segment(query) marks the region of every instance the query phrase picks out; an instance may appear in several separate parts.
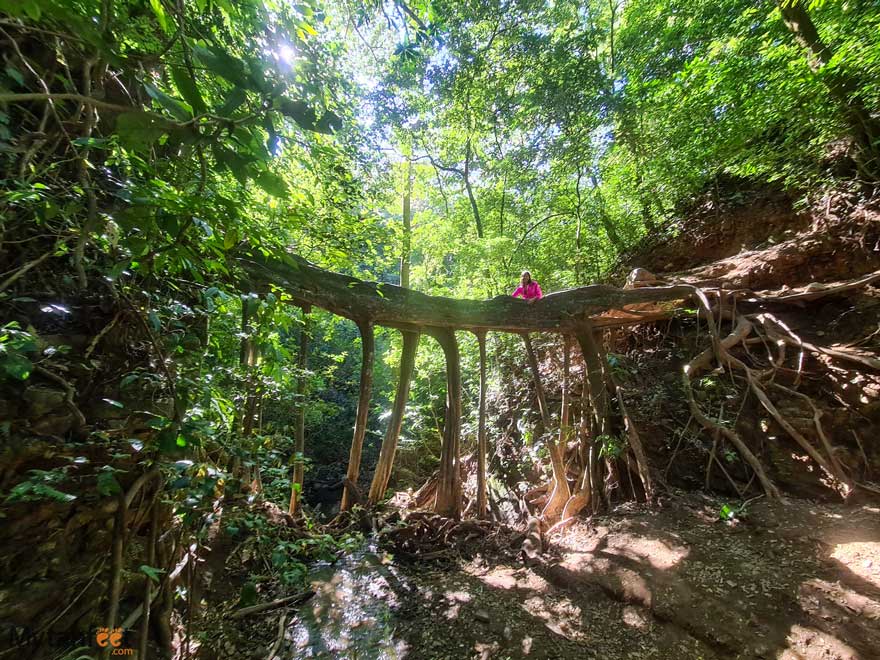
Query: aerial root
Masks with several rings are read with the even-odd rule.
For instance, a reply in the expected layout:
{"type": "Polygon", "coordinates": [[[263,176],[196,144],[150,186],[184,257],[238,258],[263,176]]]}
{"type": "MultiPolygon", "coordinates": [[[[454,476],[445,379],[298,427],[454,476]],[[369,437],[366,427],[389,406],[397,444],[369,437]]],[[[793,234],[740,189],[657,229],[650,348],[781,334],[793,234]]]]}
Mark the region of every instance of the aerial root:
{"type": "MultiPolygon", "coordinates": [[[[799,304],[863,288],[880,280],[879,272],[852,281],[830,286],[812,284],[795,293],[771,296],[759,296],[748,290],[727,291],[693,288],[693,297],[698,302],[700,319],[705,320],[712,345],[693,358],[684,368],[682,383],[693,419],[714,438],[713,451],[707,470],[707,481],[714,462],[736,491],[742,495],[749,489],[736,482],[715,453],[720,439],[729,442],[750,468],[768,499],[782,499],[781,493],[756,455],[733,426],[706,414],[695,399],[691,381],[701,373],[713,368],[723,369],[744,380],[749,393],[754,395],[771,418],[820,468],[844,498],[857,487],[880,493],[880,486],[856,481],[839,461],[823,423],[823,411],[811,397],[797,390],[803,372],[805,354],[810,353],[880,371],[880,359],[854,347],[823,347],[805,341],[773,314],[766,312],[747,314],[737,303],[748,296],[750,302],[799,304]],[[771,398],[771,390],[799,399],[811,410],[816,439],[811,441],[794,425],[771,398]],[[767,365],[756,369],[730,352],[741,345],[751,361],[767,365]],[[780,373],[794,376],[794,384],[788,386],[775,382],[780,373]],[[750,346],[765,346],[766,356],[756,357],[750,346]],[[719,329],[730,321],[729,335],[723,336],[719,329]],[[797,350],[794,357],[787,355],[788,346],[797,350]],[[785,364],[793,358],[796,365],[790,369],[785,364]]],[[[601,474],[613,475],[614,463],[607,461],[585,467],[581,459],[579,476],[572,481],[569,471],[572,461],[564,463],[569,497],[563,498],[555,472],[549,483],[526,493],[524,500],[530,510],[541,510],[545,534],[551,534],[565,527],[598,496],[608,498],[608,489],[620,483],[602,484],[601,474]]],[[[621,390],[602,366],[602,356],[586,350],[584,356],[590,370],[599,372],[608,392],[615,393],[627,440],[625,463],[633,480],[638,477],[649,500],[654,487],[636,425],[628,410],[621,390]]],[[[579,335],[582,350],[594,348],[579,335]]],[[[595,427],[590,435],[602,434],[595,427]]]]}
{"type": "MultiPolygon", "coordinates": [[[[822,423],[822,412],[810,396],[774,381],[776,374],[783,366],[786,345],[795,346],[800,350],[795,375],[795,388],[802,372],[804,351],[827,355],[833,358],[852,361],[873,368],[880,368],[880,360],[837,349],[825,349],[805,342],[780,320],[768,313],[736,316],[736,326],[726,338],[720,340],[712,315],[706,316],[714,346],[695,357],[684,369],[682,381],[692,414],[704,429],[716,436],[720,435],[729,440],[754,471],[769,498],[779,497],[778,489],[771,483],[757,458],[746,446],[738,434],[705,414],[694,399],[690,381],[696,374],[710,366],[712,359],[720,366],[743,375],[750,391],[774,420],[828,476],[832,480],[843,497],[847,497],[856,485],[873,490],[871,485],[855,483],[838,461],[822,423]],[[818,449],[781,413],[768,394],[768,386],[804,402],[813,413],[813,424],[824,453],[818,449]],[[750,343],[766,343],[769,338],[777,349],[775,358],[768,344],[770,367],[764,370],[754,369],[729,352],[741,343],[746,349],[750,343]],[[749,338],[757,323],[763,331],[758,338],[749,338]]],[[[709,307],[706,295],[699,290],[697,296],[708,313],[709,307]]],[[[850,289],[855,286],[844,285],[826,290],[830,293],[850,289]]],[[[859,287],[878,279],[872,276],[858,282],[859,287]]]]}

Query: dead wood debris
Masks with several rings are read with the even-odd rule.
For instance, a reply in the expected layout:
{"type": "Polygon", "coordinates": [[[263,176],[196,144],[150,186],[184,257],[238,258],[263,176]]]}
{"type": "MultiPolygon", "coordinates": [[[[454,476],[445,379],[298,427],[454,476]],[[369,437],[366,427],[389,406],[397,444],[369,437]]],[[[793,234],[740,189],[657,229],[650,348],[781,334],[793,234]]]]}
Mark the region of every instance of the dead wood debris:
{"type": "Polygon", "coordinates": [[[380,546],[404,559],[417,560],[448,559],[473,556],[479,553],[506,551],[511,547],[513,537],[521,538],[522,534],[502,525],[480,520],[459,520],[424,511],[394,513],[384,521],[378,535],[380,546]]]}

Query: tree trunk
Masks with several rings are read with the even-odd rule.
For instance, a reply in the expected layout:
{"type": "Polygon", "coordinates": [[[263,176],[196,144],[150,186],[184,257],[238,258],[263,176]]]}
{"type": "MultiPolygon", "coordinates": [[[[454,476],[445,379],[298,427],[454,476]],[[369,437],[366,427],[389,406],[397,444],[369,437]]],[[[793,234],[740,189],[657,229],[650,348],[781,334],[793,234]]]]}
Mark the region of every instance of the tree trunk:
{"type": "Polygon", "coordinates": [[[542,517],[545,525],[551,525],[557,521],[571,495],[566,473],[565,452],[569,435],[570,379],[570,363],[571,339],[566,334],[563,339],[563,366],[562,399],[558,441],[554,442],[552,438],[548,438],[547,443],[553,474],[553,483],[550,497],[542,513],[542,517]]]}
{"type": "Polygon", "coordinates": [[[539,409],[544,430],[548,430],[550,426],[549,412],[547,407],[546,398],[535,353],[530,338],[528,334],[524,334],[523,338],[526,350],[528,360],[533,377],[539,409]]]}
{"type": "Polygon", "coordinates": [[[295,422],[295,440],[293,462],[294,467],[289,509],[291,516],[296,513],[302,489],[304,474],[304,445],[305,399],[307,380],[306,372],[308,361],[308,347],[310,327],[310,305],[302,306],[303,323],[300,334],[299,351],[297,362],[298,372],[296,384],[297,404],[295,422]]]}
{"type": "Polygon", "coordinates": [[[234,433],[246,435],[252,426],[252,420],[248,422],[248,415],[253,398],[253,383],[251,374],[253,343],[251,336],[253,332],[252,321],[253,316],[252,309],[252,294],[241,296],[241,334],[239,360],[239,365],[248,375],[242,406],[236,410],[233,422],[234,433]]]}
{"type": "MultiPolygon", "coordinates": [[[[831,95],[840,105],[852,136],[859,150],[859,164],[866,174],[875,179],[880,173],[880,143],[880,121],[874,118],[858,97],[860,83],[847,74],[832,72],[820,76],[820,80],[828,89],[831,95]]],[[[777,3],[784,22],[798,44],[807,51],[807,57],[810,67],[815,73],[819,73],[832,59],[834,54],[831,48],[823,42],[802,0],[778,0],[777,3]]]]}
{"type": "Polygon", "coordinates": [[[480,384],[478,422],[478,462],[477,485],[477,516],[481,519],[485,519],[488,513],[487,508],[487,458],[486,411],[487,385],[486,350],[486,332],[476,332],[479,348],[480,384]]]}
{"type": "Polygon", "coordinates": [[[600,436],[610,432],[610,424],[608,406],[608,398],[605,377],[605,371],[601,353],[595,338],[592,325],[588,324],[580,331],[576,335],[579,344],[586,364],[591,406],[594,418],[594,427],[595,435],[600,436]]]}
{"type": "Polygon", "coordinates": [[[428,331],[440,343],[445,355],[447,375],[447,402],[435,505],[435,512],[446,517],[456,517],[460,516],[461,498],[461,488],[459,466],[459,449],[461,422],[461,378],[459,350],[454,331],[446,328],[436,328],[428,331]]]}
{"type": "Polygon", "coordinates": [[[473,192],[470,180],[471,145],[469,137],[466,143],[466,154],[463,177],[467,195],[470,203],[475,222],[478,238],[482,239],[484,235],[479,209],[473,192]]]}
{"type": "Polygon", "coordinates": [[[248,346],[245,366],[249,372],[248,381],[248,391],[245,406],[245,412],[243,428],[243,437],[249,437],[253,435],[258,409],[258,405],[261,394],[260,392],[259,379],[256,372],[256,368],[260,355],[259,347],[252,341],[248,339],[248,346]]]}
{"type": "Polygon", "coordinates": [[[410,284],[410,276],[411,246],[412,230],[411,226],[412,218],[411,214],[412,174],[413,168],[411,160],[408,160],[407,166],[406,185],[403,201],[403,243],[400,264],[400,286],[403,288],[409,288],[410,284]]]}
{"type": "Polygon", "coordinates": [[[575,261],[574,265],[575,279],[575,283],[578,287],[584,283],[583,271],[582,231],[583,227],[582,198],[581,190],[582,172],[579,165],[576,184],[576,197],[577,199],[576,212],[577,221],[575,239],[575,261]]]}
{"type": "Polygon", "coordinates": [[[398,383],[388,428],[385,435],[371,485],[368,498],[369,505],[373,506],[381,500],[388,486],[406,406],[420,337],[417,332],[402,332],[403,342],[398,383]]]}
{"type": "Polygon", "coordinates": [[[671,316],[671,307],[649,306],[645,303],[671,302],[689,299],[695,290],[688,285],[625,289],[604,285],[594,285],[548,294],[531,306],[510,296],[500,296],[487,300],[462,300],[430,295],[388,284],[362,281],[355,278],[321,269],[295,255],[282,253],[266,256],[255,250],[246,256],[239,256],[238,264],[258,283],[277,286],[289,292],[294,304],[310,304],[350,319],[370,318],[375,324],[414,331],[422,327],[499,330],[509,332],[527,332],[544,331],[575,334],[586,319],[610,310],[624,310],[638,305],[637,314],[605,315],[590,321],[598,326],[639,324],[671,316]]]}
{"type": "Polygon", "coordinates": [[[610,242],[618,252],[622,251],[624,246],[611,217],[608,215],[604,200],[596,176],[591,172],[589,175],[593,190],[599,201],[599,218],[610,242]]]}
{"type": "Polygon", "coordinates": [[[359,397],[354,430],[345,485],[340,507],[341,511],[349,510],[355,501],[355,495],[352,491],[350,484],[357,484],[358,480],[364,439],[367,426],[370,402],[370,398],[373,375],[373,364],[375,348],[374,333],[374,324],[370,321],[357,322],[362,341],[362,363],[361,368],[359,397]]]}

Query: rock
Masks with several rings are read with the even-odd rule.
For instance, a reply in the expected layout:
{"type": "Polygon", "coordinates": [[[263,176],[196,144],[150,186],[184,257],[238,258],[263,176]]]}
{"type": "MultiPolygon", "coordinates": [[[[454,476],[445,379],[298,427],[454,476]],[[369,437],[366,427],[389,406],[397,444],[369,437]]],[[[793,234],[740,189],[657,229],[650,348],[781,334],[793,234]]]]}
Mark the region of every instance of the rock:
{"type": "Polygon", "coordinates": [[[628,275],[624,288],[627,289],[637,288],[658,285],[659,280],[653,273],[643,268],[635,268],[628,275]]]}
{"type": "Polygon", "coordinates": [[[63,413],[65,414],[46,415],[31,424],[30,429],[33,433],[40,435],[51,436],[64,436],[74,427],[74,417],[72,413],[63,413]]]}
{"type": "Polygon", "coordinates": [[[486,610],[480,609],[475,612],[474,618],[478,621],[489,624],[491,619],[489,614],[486,610]]]}
{"type": "Polygon", "coordinates": [[[27,414],[29,418],[41,417],[59,408],[64,405],[66,393],[58,389],[37,385],[26,388],[21,396],[28,405],[28,409],[27,414]]]}

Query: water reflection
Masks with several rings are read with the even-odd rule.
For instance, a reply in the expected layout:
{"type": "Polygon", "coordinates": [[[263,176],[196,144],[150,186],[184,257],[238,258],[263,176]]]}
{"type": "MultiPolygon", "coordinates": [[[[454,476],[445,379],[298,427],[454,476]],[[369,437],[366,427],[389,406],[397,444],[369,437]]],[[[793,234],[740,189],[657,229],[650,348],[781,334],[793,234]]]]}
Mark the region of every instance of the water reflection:
{"type": "Polygon", "coordinates": [[[395,638],[393,623],[393,611],[401,605],[401,595],[411,589],[404,576],[379,553],[372,544],[361,550],[347,555],[335,564],[317,565],[311,575],[311,586],[316,595],[303,606],[289,625],[286,634],[286,647],[279,651],[278,658],[325,658],[359,660],[395,660],[407,657],[408,646],[404,640],[395,638]]]}

